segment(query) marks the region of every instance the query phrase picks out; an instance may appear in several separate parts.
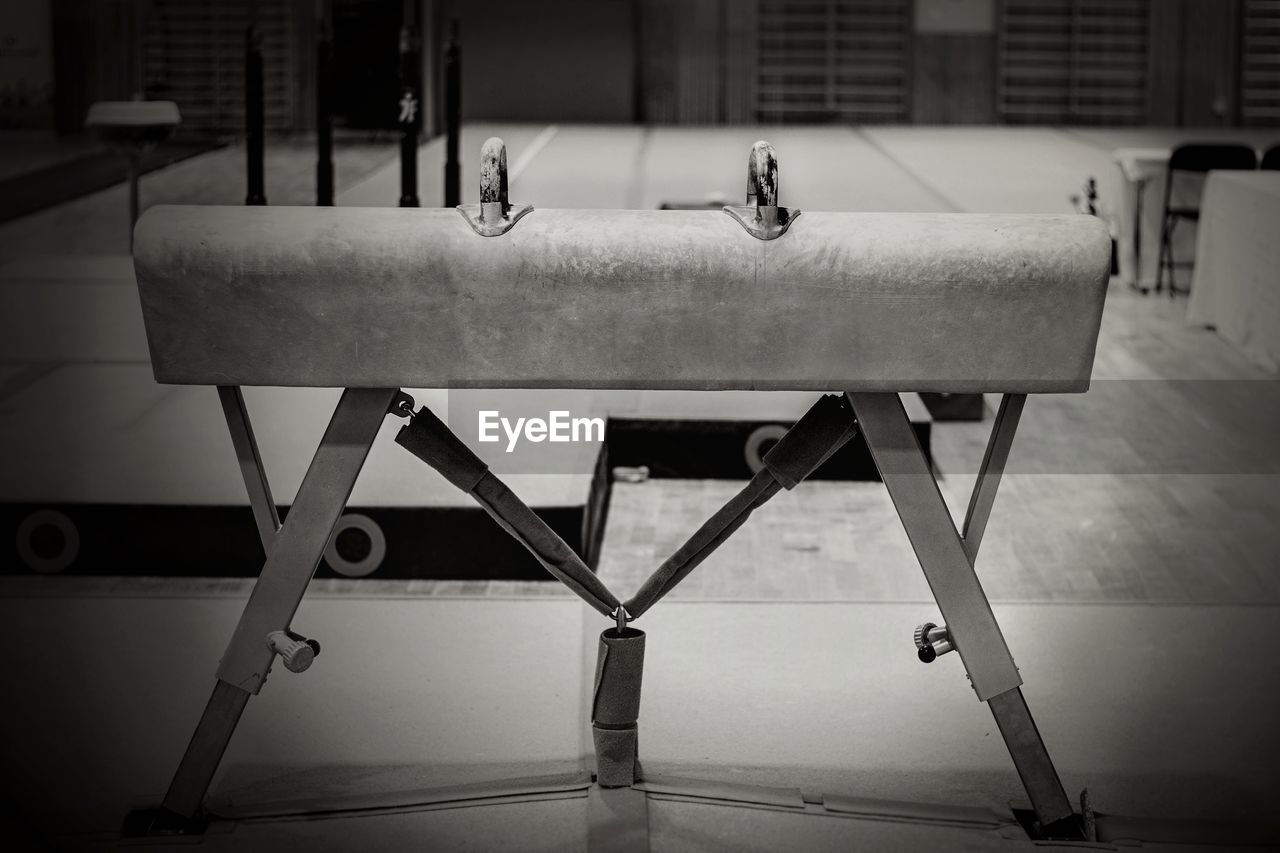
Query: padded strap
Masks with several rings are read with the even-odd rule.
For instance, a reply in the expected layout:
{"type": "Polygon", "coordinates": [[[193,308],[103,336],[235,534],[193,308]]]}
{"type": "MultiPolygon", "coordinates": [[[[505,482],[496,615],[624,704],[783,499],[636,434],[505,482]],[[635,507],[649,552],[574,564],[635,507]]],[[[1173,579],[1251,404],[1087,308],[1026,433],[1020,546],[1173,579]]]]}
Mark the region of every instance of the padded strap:
{"type": "Polygon", "coordinates": [[[520,499],[438,418],[423,406],[396,435],[396,441],[459,488],[469,493],[498,524],[525,547],[549,572],[603,615],[611,616],[620,603],[569,545],[520,499]]]}
{"type": "MultiPolygon", "coordinates": [[[[808,476],[856,433],[856,423],[849,400],[843,395],[823,395],[763,458],[764,466],[742,490],[705,523],[647,579],[638,592],[624,606],[630,620],[639,617],[719,547],[761,505],[783,488],[791,489],[808,476]]],[[[470,495],[512,536],[527,548],[551,574],[604,615],[612,617],[620,603],[581,558],[497,477],[443,422],[423,406],[398,433],[396,441],[470,495]]]]}
{"type": "Polygon", "coordinates": [[[764,466],[743,489],[709,519],[669,558],[649,577],[635,595],[624,604],[631,619],[637,618],[659,600],[713,552],[748,519],[751,513],[783,488],[791,489],[810,474],[856,434],[856,423],[851,406],[844,395],[823,395],[763,458],[764,466]]]}
{"type": "Polygon", "coordinates": [[[782,488],[768,469],[764,468],[736,495],[700,527],[673,555],[663,562],[625,604],[625,609],[632,619],[637,618],[659,600],[713,552],[747,520],[753,510],[764,503],[782,488]]]}
{"type": "Polygon", "coordinates": [[[564,540],[498,478],[490,472],[486,472],[471,494],[499,525],[526,547],[549,572],[603,615],[611,616],[620,603],[616,597],[564,540]]]}

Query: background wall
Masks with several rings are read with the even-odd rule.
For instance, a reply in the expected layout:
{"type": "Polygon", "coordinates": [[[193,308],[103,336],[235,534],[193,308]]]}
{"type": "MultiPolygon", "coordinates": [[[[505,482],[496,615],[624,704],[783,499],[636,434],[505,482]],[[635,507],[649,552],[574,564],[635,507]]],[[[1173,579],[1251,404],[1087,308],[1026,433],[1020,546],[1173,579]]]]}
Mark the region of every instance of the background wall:
{"type": "Polygon", "coordinates": [[[52,7],[49,0],[27,0],[12,4],[0,18],[0,128],[50,127],[52,123],[53,77],[52,7]]]}
{"type": "Polygon", "coordinates": [[[454,0],[442,4],[443,19],[457,18],[461,29],[463,92],[462,114],[464,120],[499,119],[503,120],[629,122],[634,119],[636,92],[635,12],[632,0],[489,0],[482,3],[454,0]]]}
{"type": "Polygon", "coordinates": [[[950,124],[993,123],[996,119],[995,103],[996,57],[996,0],[915,0],[913,59],[912,120],[917,123],[950,124]]]}
{"type": "Polygon", "coordinates": [[[58,131],[75,131],[81,128],[89,105],[98,100],[127,99],[141,88],[142,38],[141,27],[147,5],[137,0],[52,0],[54,125],[58,131]]]}
{"type": "Polygon", "coordinates": [[[638,120],[661,124],[728,124],[754,121],[757,89],[757,3],[720,0],[642,0],[636,3],[640,86],[637,108],[638,120]]]}
{"type": "MultiPolygon", "coordinates": [[[[418,7],[424,44],[424,104],[439,130],[442,56],[450,19],[460,21],[464,119],[715,124],[795,122],[972,124],[976,123],[1214,125],[1280,125],[1280,5],[1271,0],[537,0],[324,0],[334,6],[338,118],[351,127],[395,127],[397,33],[406,8],[418,7]]],[[[42,0],[52,21],[55,113],[59,130],[78,130],[90,102],[138,92],[180,100],[187,129],[232,136],[242,130],[244,23],[257,13],[266,42],[268,128],[280,132],[308,131],[314,123],[315,0],[42,0]]]]}
{"type": "MultiPolygon", "coordinates": [[[[1179,125],[1233,125],[1238,109],[1238,81],[1236,69],[1239,45],[1239,4],[1217,0],[1181,0],[1182,7],[1180,64],[1178,77],[1182,80],[1179,125]]],[[[1274,50],[1280,55],[1280,42],[1274,50]]]]}

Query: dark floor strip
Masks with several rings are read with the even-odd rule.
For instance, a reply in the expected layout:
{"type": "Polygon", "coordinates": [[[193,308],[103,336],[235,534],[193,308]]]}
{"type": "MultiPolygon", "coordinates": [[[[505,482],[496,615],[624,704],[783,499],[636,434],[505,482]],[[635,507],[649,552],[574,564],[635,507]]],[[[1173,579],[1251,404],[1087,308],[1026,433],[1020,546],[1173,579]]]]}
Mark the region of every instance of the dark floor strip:
{"type": "MultiPolygon", "coordinates": [[[[127,172],[124,158],[106,148],[0,181],[0,222],[5,222],[106,188],[126,180],[127,172]]],[[[221,147],[221,143],[203,142],[185,142],[162,145],[143,155],[141,169],[144,174],[221,147]]]]}

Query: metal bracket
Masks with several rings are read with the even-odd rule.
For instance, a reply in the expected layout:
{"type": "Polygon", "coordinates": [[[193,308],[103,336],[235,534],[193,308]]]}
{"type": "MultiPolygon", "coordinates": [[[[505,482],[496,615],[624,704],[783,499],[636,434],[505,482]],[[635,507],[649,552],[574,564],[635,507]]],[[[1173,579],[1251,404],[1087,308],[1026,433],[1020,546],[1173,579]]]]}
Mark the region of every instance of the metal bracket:
{"type": "Polygon", "coordinates": [[[501,138],[491,137],[482,145],[481,160],[481,200],[479,204],[463,204],[456,208],[472,229],[481,236],[490,237],[505,234],[524,216],[533,210],[533,206],[529,204],[512,205],[508,199],[508,174],[505,144],[501,138]]]}
{"type": "Polygon", "coordinates": [[[387,414],[404,419],[412,418],[414,413],[415,401],[413,397],[400,389],[388,409],[387,414]]]}
{"type": "Polygon", "coordinates": [[[766,141],[760,140],[753,145],[748,165],[748,187],[747,204],[743,206],[724,206],[723,211],[740,223],[748,233],[761,240],[773,240],[785,233],[802,212],[798,209],[792,210],[778,205],[778,165],[773,147],[766,141]]]}
{"type": "Polygon", "coordinates": [[[533,210],[533,206],[528,204],[512,205],[503,205],[496,203],[460,205],[456,208],[472,229],[479,235],[485,237],[500,236],[510,230],[518,220],[533,210]]]}

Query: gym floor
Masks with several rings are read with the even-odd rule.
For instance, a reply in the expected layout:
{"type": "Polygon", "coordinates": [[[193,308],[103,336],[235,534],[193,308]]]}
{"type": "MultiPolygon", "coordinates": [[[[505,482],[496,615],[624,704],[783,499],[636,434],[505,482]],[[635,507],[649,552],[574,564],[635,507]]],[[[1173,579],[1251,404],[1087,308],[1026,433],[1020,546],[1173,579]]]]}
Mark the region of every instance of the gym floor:
{"type": "MultiPolygon", "coordinates": [[[[1280,453],[1273,442],[1280,415],[1276,379],[1210,331],[1185,325],[1185,303],[1111,285],[1090,393],[1030,399],[977,567],[1024,676],[1028,700],[1070,792],[1088,786],[1097,809],[1111,813],[1238,819],[1266,816],[1280,741],[1265,711],[1280,685],[1280,666],[1268,652],[1280,620],[1280,453]]],[[[811,483],[775,498],[652,613],[640,743],[646,771],[887,799],[1000,807],[1023,796],[993,725],[951,658],[926,668],[914,661],[910,630],[937,610],[879,483],[811,483]]],[[[317,583],[297,620],[325,641],[325,655],[305,677],[277,674],[248,712],[213,790],[241,801],[325,796],[338,789],[432,787],[589,767],[587,711],[598,619],[555,583],[366,580],[317,583]]],[[[15,688],[0,714],[7,755],[6,798],[24,812],[57,826],[63,842],[105,843],[128,807],[158,802],[211,686],[213,667],[251,584],[239,581],[0,576],[0,654],[15,688]]],[[[468,126],[462,135],[464,201],[474,201],[479,143],[497,133],[508,142],[512,200],[547,207],[641,208],[718,198],[740,204],[750,142],[768,137],[779,153],[782,204],[810,210],[1068,212],[1086,179],[1096,176],[1104,208],[1119,209],[1120,177],[1109,152],[1117,146],[1166,145],[1195,131],[1022,128],[693,128],[468,126]]],[[[163,406],[138,402],[148,379],[128,256],[125,188],[117,187],[0,226],[0,296],[11,308],[43,292],[48,312],[0,347],[0,415],[10,458],[55,453],[69,440],[87,454],[139,453],[90,436],[78,410],[163,421],[163,406]],[[54,383],[79,369],[129,373],[87,409],[54,383]]],[[[655,480],[614,485],[599,574],[613,589],[630,590],[735,490],[731,482],[655,480]]],[[[243,150],[223,148],[145,176],[142,203],[240,203],[243,150]]],[[[933,456],[952,514],[962,515],[992,420],[933,424],[933,456]]],[[[399,194],[398,166],[388,145],[338,148],[339,205],[393,206],[399,194]]],[[[272,203],[308,204],[314,152],[298,145],[268,147],[267,196],[272,203]]],[[[919,849],[921,838],[845,820],[840,830],[812,830],[816,846],[864,843],[919,849]]],[[[478,838],[465,809],[376,818],[388,834],[419,818],[444,842],[478,838]]],[[[308,824],[238,824],[238,836],[286,847],[317,843],[308,824]]],[[[442,196],[443,141],[420,149],[420,194],[425,204],[442,196]]],[[[225,480],[235,469],[228,442],[183,474],[225,480]]],[[[696,847],[673,814],[655,826],[696,847]]]]}

